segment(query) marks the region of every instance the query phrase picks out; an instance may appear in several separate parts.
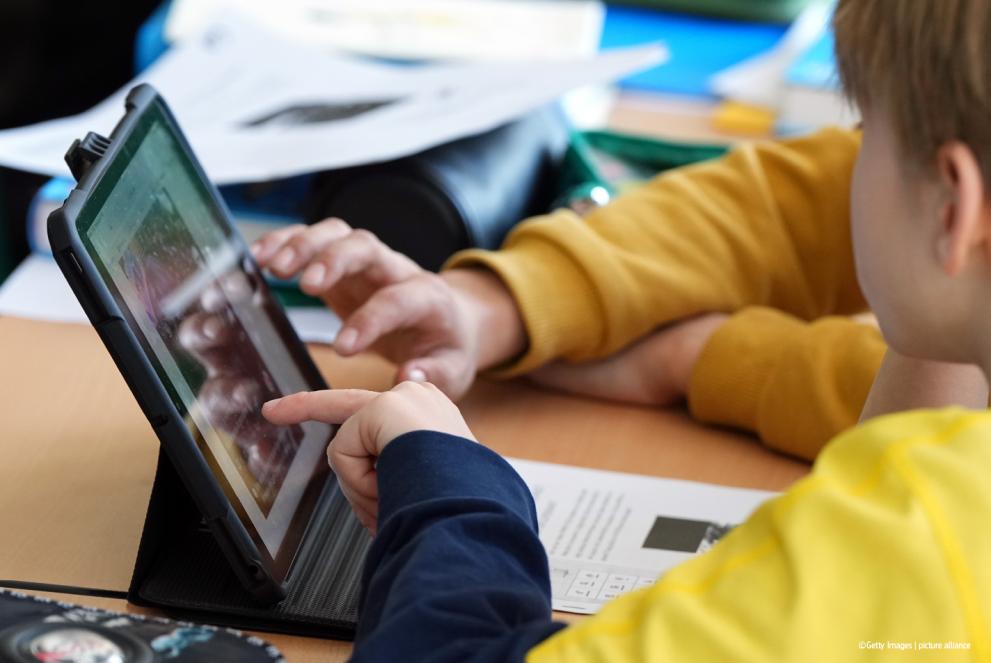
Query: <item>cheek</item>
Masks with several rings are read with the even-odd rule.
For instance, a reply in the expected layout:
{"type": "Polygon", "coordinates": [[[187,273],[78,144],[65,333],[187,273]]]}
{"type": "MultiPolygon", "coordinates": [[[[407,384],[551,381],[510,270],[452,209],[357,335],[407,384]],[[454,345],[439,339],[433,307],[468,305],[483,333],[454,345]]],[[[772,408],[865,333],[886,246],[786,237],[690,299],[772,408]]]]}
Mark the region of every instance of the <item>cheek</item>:
{"type": "Polygon", "coordinates": [[[862,292],[883,329],[897,328],[902,322],[904,312],[901,305],[906,285],[903,279],[899,278],[905,257],[896,226],[899,213],[891,181],[886,178],[885,164],[880,164],[868,154],[861,153],[854,171],[851,192],[851,229],[857,275],[862,292]]]}
{"type": "Polygon", "coordinates": [[[879,227],[882,216],[874,207],[876,199],[872,192],[876,192],[876,187],[872,180],[872,167],[869,159],[862,151],[854,169],[851,187],[851,229],[856,269],[859,285],[873,308],[872,293],[876,290],[877,244],[881,233],[879,227]]]}
{"type": "Polygon", "coordinates": [[[924,284],[919,282],[918,269],[908,268],[921,264],[917,235],[912,232],[912,210],[906,201],[911,195],[891,174],[897,172],[897,166],[887,160],[862,153],[855,167],[851,190],[851,230],[858,281],[862,291],[888,343],[902,353],[919,357],[918,337],[909,333],[927,326],[925,320],[919,320],[918,299],[924,284]]]}

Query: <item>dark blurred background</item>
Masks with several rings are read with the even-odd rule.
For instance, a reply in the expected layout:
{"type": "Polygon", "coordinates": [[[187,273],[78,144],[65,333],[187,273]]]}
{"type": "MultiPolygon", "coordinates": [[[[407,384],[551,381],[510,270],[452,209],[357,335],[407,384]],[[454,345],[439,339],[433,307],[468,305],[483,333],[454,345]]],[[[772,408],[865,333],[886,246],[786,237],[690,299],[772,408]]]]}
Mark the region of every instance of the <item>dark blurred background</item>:
{"type": "MultiPolygon", "coordinates": [[[[0,128],[15,127],[84,111],[106,97],[133,77],[135,35],[139,26],[155,9],[160,0],[90,0],[86,2],[67,2],[63,0],[0,0],[0,128]]],[[[27,253],[24,221],[31,197],[47,178],[13,171],[0,167],[0,278],[27,253]]]]}

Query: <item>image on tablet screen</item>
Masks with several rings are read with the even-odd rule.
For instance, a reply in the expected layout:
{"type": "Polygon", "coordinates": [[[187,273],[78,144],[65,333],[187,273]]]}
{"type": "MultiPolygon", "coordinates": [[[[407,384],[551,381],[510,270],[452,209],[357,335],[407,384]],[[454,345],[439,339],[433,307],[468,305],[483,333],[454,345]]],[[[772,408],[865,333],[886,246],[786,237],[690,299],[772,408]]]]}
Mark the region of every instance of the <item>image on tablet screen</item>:
{"type": "Polygon", "coordinates": [[[276,323],[282,313],[263,284],[262,277],[239,239],[233,236],[198,175],[166,127],[152,122],[104,197],[94,192],[99,208],[81,232],[85,244],[204,457],[240,517],[273,558],[278,556],[312,480],[327,472],[325,453],[333,428],[317,421],[289,427],[273,427],[260,414],[261,405],[269,399],[313,388],[313,382],[287,348],[284,332],[276,323]]]}

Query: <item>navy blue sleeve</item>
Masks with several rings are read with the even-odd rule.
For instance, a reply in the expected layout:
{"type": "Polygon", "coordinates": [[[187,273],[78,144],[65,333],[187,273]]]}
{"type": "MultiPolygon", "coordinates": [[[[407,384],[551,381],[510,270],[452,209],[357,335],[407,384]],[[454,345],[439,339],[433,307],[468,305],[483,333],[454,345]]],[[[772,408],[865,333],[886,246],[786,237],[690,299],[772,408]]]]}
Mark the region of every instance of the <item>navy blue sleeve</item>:
{"type": "Polygon", "coordinates": [[[550,584],[547,557],[537,535],[537,520],[532,497],[524,482],[506,461],[484,446],[459,437],[428,431],[416,431],[399,437],[387,446],[377,463],[379,491],[379,527],[364,569],[362,603],[353,661],[505,662],[523,660],[528,650],[564,626],[551,621],[550,584]]]}

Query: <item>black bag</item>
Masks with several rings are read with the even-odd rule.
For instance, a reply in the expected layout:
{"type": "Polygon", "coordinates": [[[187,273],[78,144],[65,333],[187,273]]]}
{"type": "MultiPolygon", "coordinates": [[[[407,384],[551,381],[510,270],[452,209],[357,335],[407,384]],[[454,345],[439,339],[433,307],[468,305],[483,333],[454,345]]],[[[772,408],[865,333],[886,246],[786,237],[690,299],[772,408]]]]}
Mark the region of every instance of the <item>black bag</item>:
{"type": "Polygon", "coordinates": [[[326,172],[315,177],[306,214],[308,223],[336,215],[355,227],[368,229],[392,248],[413,258],[422,267],[435,271],[456,251],[472,247],[497,249],[510,229],[524,218],[547,211],[557,195],[560,172],[570,137],[568,125],[559,106],[548,106],[487,133],[449,143],[401,160],[326,172]]]}

